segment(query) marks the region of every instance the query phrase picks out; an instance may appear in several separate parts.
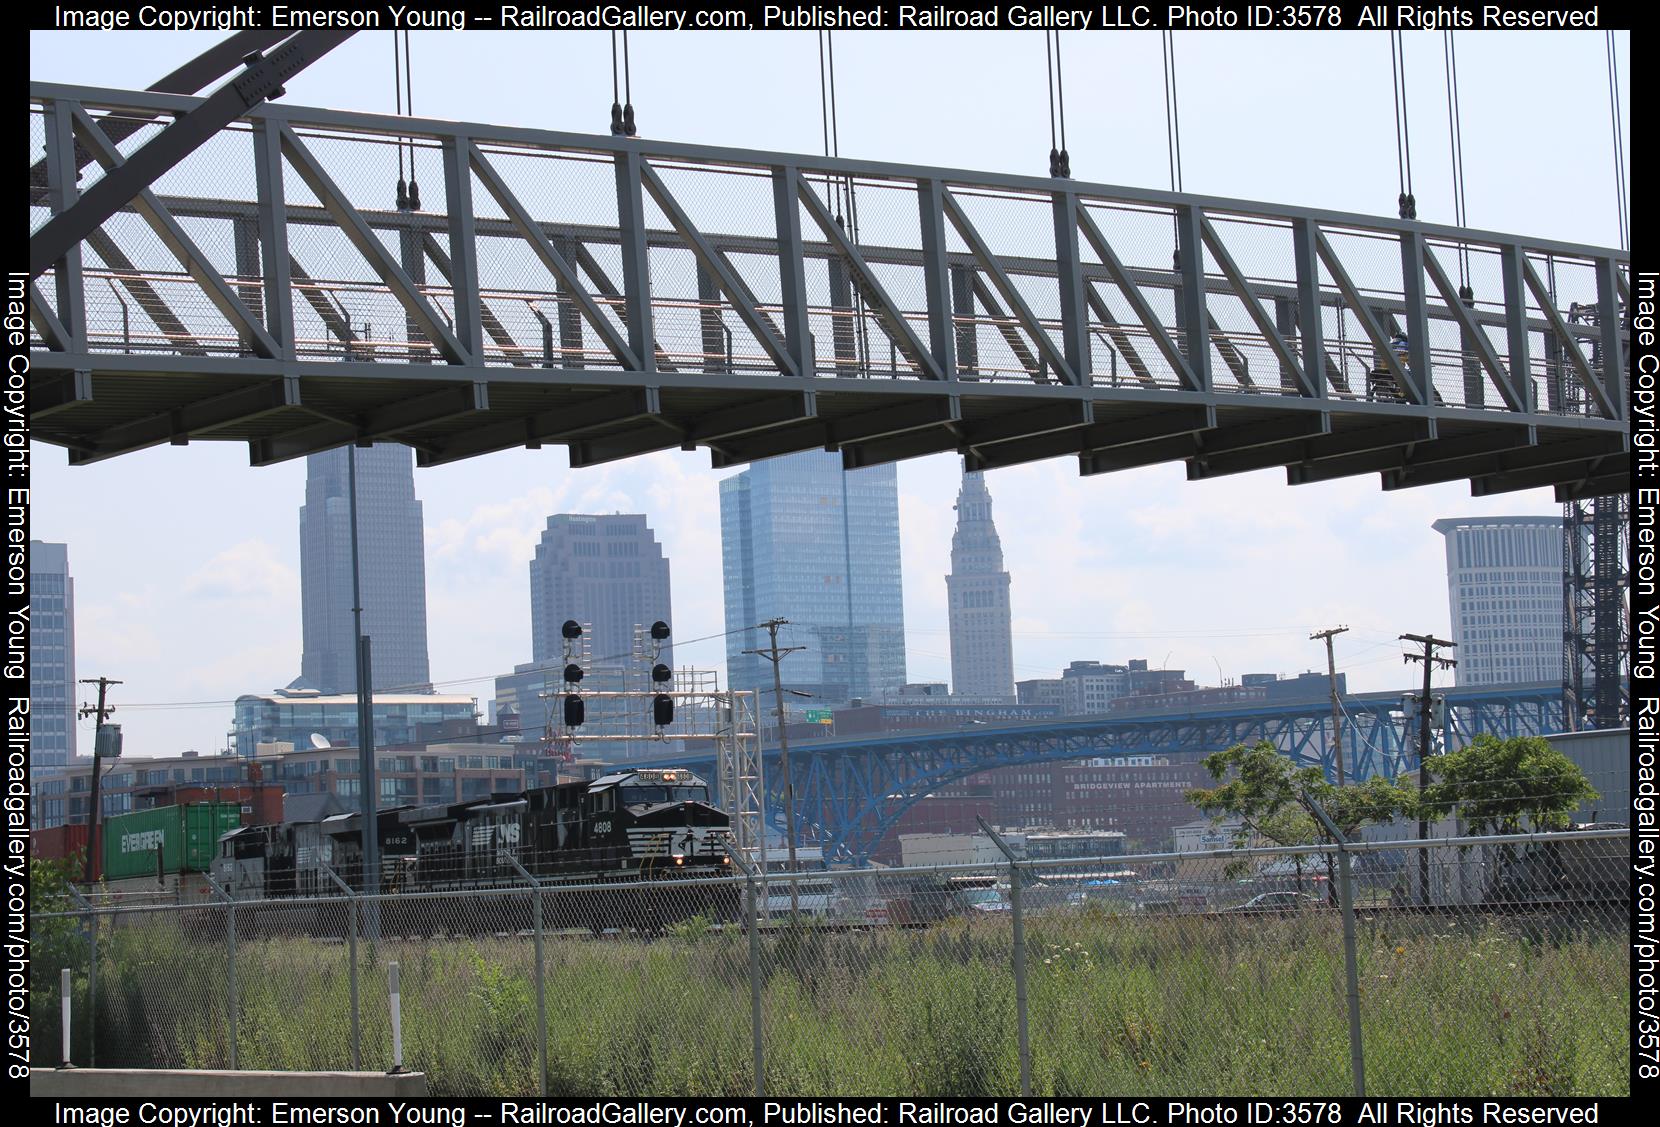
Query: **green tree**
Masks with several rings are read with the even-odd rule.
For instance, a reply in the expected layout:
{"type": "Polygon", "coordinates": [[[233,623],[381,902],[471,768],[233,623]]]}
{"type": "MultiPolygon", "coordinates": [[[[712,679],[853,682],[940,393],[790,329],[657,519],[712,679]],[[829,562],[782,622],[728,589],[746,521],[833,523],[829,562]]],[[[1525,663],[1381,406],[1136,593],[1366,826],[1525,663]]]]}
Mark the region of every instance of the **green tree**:
{"type": "MultiPolygon", "coordinates": [[[[1187,791],[1187,800],[1216,821],[1232,816],[1241,822],[1233,844],[1241,847],[1257,836],[1283,846],[1313,844],[1325,840],[1325,836],[1305,801],[1310,798],[1323,808],[1346,837],[1353,837],[1364,824],[1386,821],[1412,808],[1416,796],[1410,789],[1393,780],[1377,777],[1341,789],[1328,781],[1319,767],[1299,767],[1267,740],[1248,745],[1242,743],[1206,757],[1201,763],[1218,786],[1187,791]]],[[[1298,882],[1301,886],[1302,862],[1297,858],[1298,882]]],[[[1234,865],[1229,872],[1243,871],[1245,865],[1234,865]]],[[[1328,875],[1334,859],[1327,855],[1328,875]]]]}
{"type": "Polygon", "coordinates": [[[1569,828],[1571,812],[1583,803],[1600,797],[1579,767],[1544,738],[1531,736],[1503,739],[1484,733],[1459,750],[1429,758],[1426,764],[1432,780],[1426,787],[1423,804],[1424,816],[1434,821],[1456,813],[1472,834],[1508,834],[1569,828]]]}

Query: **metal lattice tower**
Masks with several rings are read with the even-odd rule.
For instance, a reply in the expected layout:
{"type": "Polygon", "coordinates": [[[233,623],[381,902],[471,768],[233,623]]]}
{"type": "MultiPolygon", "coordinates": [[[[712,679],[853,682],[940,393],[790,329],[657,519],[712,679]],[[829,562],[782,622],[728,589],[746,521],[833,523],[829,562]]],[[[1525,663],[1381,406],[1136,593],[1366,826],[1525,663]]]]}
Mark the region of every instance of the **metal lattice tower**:
{"type": "MultiPolygon", "coordinates": [[[[1621,493],[1567,501],[1563,510],[1564,662],[1565,723],[1569,729],[1618,727],[1629,714],[1628,646],[1630,620],[1625,598],[1629,591],[1629,495],[1621,493]]],[[[1598,323],[1596,309],[1577,305],[1568,314],[1569,323],[1598,323]]],[[[1593,342],[1591,364],[1600,370],[1602,359],[1600,346],[1593,342]]]]}
{"type": "Polygon", "coordinates": [[[754,709],[754,692],[730,691],[718,695],[715,705],[718,710],[716,764],[721,807],[731,816],[735,847],[762,873],[766,872],[764,817],[764,779],[754,709]]]}

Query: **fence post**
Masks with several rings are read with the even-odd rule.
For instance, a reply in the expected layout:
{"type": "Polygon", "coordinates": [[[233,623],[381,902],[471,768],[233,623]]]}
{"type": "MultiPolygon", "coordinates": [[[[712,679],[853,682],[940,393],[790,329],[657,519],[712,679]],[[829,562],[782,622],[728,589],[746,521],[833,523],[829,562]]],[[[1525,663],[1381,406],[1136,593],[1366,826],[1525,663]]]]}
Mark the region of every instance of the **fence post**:
{"type": "Polygon", "coordinates": [[[390,1075],[403,1072],[403,1053],[399,964],[394,961],[388,963],[390,1016],[392,1040],[393,1067],[387,1071],[390,1075]]]}
{"type": "Polygon", "coordinates": [[[548,1073],[543,914],[543,894],[538,880],[510,853],[504,855],[511,865],[532,887],[533,905],[534,967],[537,1013],[538,1083],[539,1095],[546,1098],[548,1073]]]}
{"type": "Polygon", "coordinates": [[[1311,811],[1335,840],[1338,852],[1340,905],[1342,911],[1351,1065],[1355,1097],[1365,1097],[1364,1068],[1358,976],[1354,896],[1348,841],[1323,808],[1311,797],[1305,794],[1303,799],[1311,811]]]}
{"type": "Polygon", "coordinates": [[[238,1070],[238,1017],[239,1003],[236,976],[236,945],[235,900],[209,875],[204,873],[203,878],[209,887],[224,901],[226,916],[227,972],[227,1014],[229,1045],[229,1068],[233,1071],[238,1070]]]}
{"type": "Polygon", "coordinates": [[[96,1039],[97,1019],[96,998],[98,951],[98,934],[99,918],[90,901],[71,885],[67,885],[67,891],[78,906],[87,910],[87,929],[89,949],[89,979],[88,1020],[89,1048],[87,1062],[88,1067],[96,1067],[96,1039]]]}
{"type": "Polygon", "coordinates": [[[752,1033],[752,1053],[756,1098],[765,1096],[762,992],[763,986],[759,928],[760,897],[756,868],[741,851],[729,850],[728,857],[743,870],[746,880],[746,894],[745,927],[748,943],[748,967],[750,990],[752,1033]]]}
{"type": "Polygon", "coordinates": [[[72,968],[64,967],[60,973],[60,1033],[62,1068],[72,1068],[71,1031],[72,1009],[72,968]]]}
{"type": "Polygon", "coordinates": [[[1018,865],[1018,858],[1001,836],[981,818],[977,816],[979,827],[987,834],[1009,862],[1011,915],[1012,919],[1012,959],[1016,996],[1018,1052],[1022,1097],[1031,1097],[1031,1059],[1029,1037],[1025,948],[1023,924],[1022,887],[1024,876],[1018,865]]]}
{"type": "Polygon", "coordinates": [[[359,926],[359,912],[357,899],[353,891],[332,869],[326,862],[319,862],[319,866],[327,877],[345,894],[348,900],[348,937],[351,1033],[353,1071],[361,1070],[361,1038],[357,941],[359,926]]]}

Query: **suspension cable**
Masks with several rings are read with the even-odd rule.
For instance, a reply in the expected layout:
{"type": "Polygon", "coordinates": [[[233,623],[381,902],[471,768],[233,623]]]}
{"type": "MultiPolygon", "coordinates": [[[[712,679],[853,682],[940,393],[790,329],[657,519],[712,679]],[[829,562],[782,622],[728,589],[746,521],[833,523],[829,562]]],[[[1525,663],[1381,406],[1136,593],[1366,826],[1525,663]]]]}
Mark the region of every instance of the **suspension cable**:
{"type": "MultiPolygon", "coordinates": [[[[398,178],[396,188],[396,205],[398,211],[409,210],[408,184],[405,178],[404,149],[403,137],[398,137],[395,143],[398,165],[398,178]]],[[[393,34],[394,60],[394,79],[395,111],[397,116],[403,117],[403,85],[401,69],[401,50],[396,30],[393,34]]]]}
{"type": "Polygon", "coordinates": [[[621,67],[619,75],[617,32],[611,31],[611,55],[613,86],[613,103],[611,109],[610,133],[614,136],[634,136],[636,132],[634,113],[631,98],[631,77],[629,64],[628,31],[622,31],[621,67]]]}
{"type": "Polygon", "coordinates": [[[1611,30],[1606,33],[1606,50],[1610,97],[1611,121],[1614,149],[1614,162],[1616,197],[1616,212],[1619,234],[1619,245],[1622,250],[1628,249],[1629,231],[1629,213],[1627,199],[1626,175],[1623,151],[1624,144],[1620,116],[1620,102],[1617,90],[1617,52],[1614,34],[1611,30]]]}
{"type": "Polygon", "coordinates": [[[1173,35],[1169,30],[1161,32],[1166,105],[1166,129],[1171,191],[1183,191],[1179,118],[1179,101],[1175,68],[1173,35]]]}
{"type": "Polygon", "coordinates": [[[1412,180],[1409,122],[1404,54],[1404,42],[1399,31],[1393,31],[1388,34],[1390,38],[1392,73],[1392,87],[1394,98],[1398,177],[1400,192],[1398,203],[1400,219],[1416,220],[1416,206],[1412,180]]]}
{"type": "Polygon", "coordinates": [[[1064,86],[1059,35],[1058,31],[1045,31],[1047,104],[1051,136],[1050,175],[1058,177],[1071,177],[1070,162],[1067,146],[1064,107],[1064,86]],[[1057,135],[1057,105],[1059,109],[1059,130],[1057,135]]]}
{"type": "MultiPolygon", "coordinates": [[[[1456,48],[1453,31],[1444,31],[1443,51],[1447,94],[1450,151],[1453,176],[1453,188],[1456,225],[1462,228],[1467,226],[1464,168],[1462,154],[1461,112],[1457,79],[1456,48]]],[[[1458,252],[1460,279],[1460,297],[1468,303],[1474,298],[1469,282],[1468,249],[1461,243],[1458,252]]]]}
{"type": "MultiPolygon", "coordinates": [[[[412,85],[412,58],[410,40],[410,33],[406,30],[404,34],[404,68],[405,90],[404,107],[408,115],[413,117],[412,85]]],[[[418,211],[421,207],[415,164],[415,147],[414,138],[409,138],[409,209],[418,211]]]]}
{"type": "Polygon", "coordinates": [[[623,71],[624,91],[623,124],[626,135],[631,137],[636,135],[635,113],[631,97],[631,74],[628,31],[624,30],[622,36],[623,71]]]}

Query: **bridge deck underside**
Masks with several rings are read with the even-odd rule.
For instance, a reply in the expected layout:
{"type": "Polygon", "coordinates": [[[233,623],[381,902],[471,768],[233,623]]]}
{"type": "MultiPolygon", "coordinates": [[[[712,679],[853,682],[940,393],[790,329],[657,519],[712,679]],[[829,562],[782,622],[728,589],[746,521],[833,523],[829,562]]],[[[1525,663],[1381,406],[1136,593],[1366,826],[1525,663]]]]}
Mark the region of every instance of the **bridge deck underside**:
{"type": "MultiPolygon", "coordinates": [[[[840,450],[849,468],[946,451],[981,469],[1070,454],[1086,475],[1181,459],[1193,479],[1280,465],[1294,484],[1378,471],[1385,489],[1467,478],[1477,494],[1552,485],[1564,499],[1625,490],[1630,470],[1621,307],[1628,296],[1628,258],[1617,252],[1379,219],[1086,184],[264,105],[211,139],[30,285],[32,433],[85,463],[168,442],[246,441],[257,465],[358,441],[404,441],[429,465],[508,448],[564,444],[578,466],[659,450],[707,448],[716,467],[804,449],[840,450]],[[422,157],[424,210],[389,210],[392,140],[410,137],[422,157]]],[[[188,97],[35,84],[30,97],[32,230],[196,102],[188,97]]]]}

